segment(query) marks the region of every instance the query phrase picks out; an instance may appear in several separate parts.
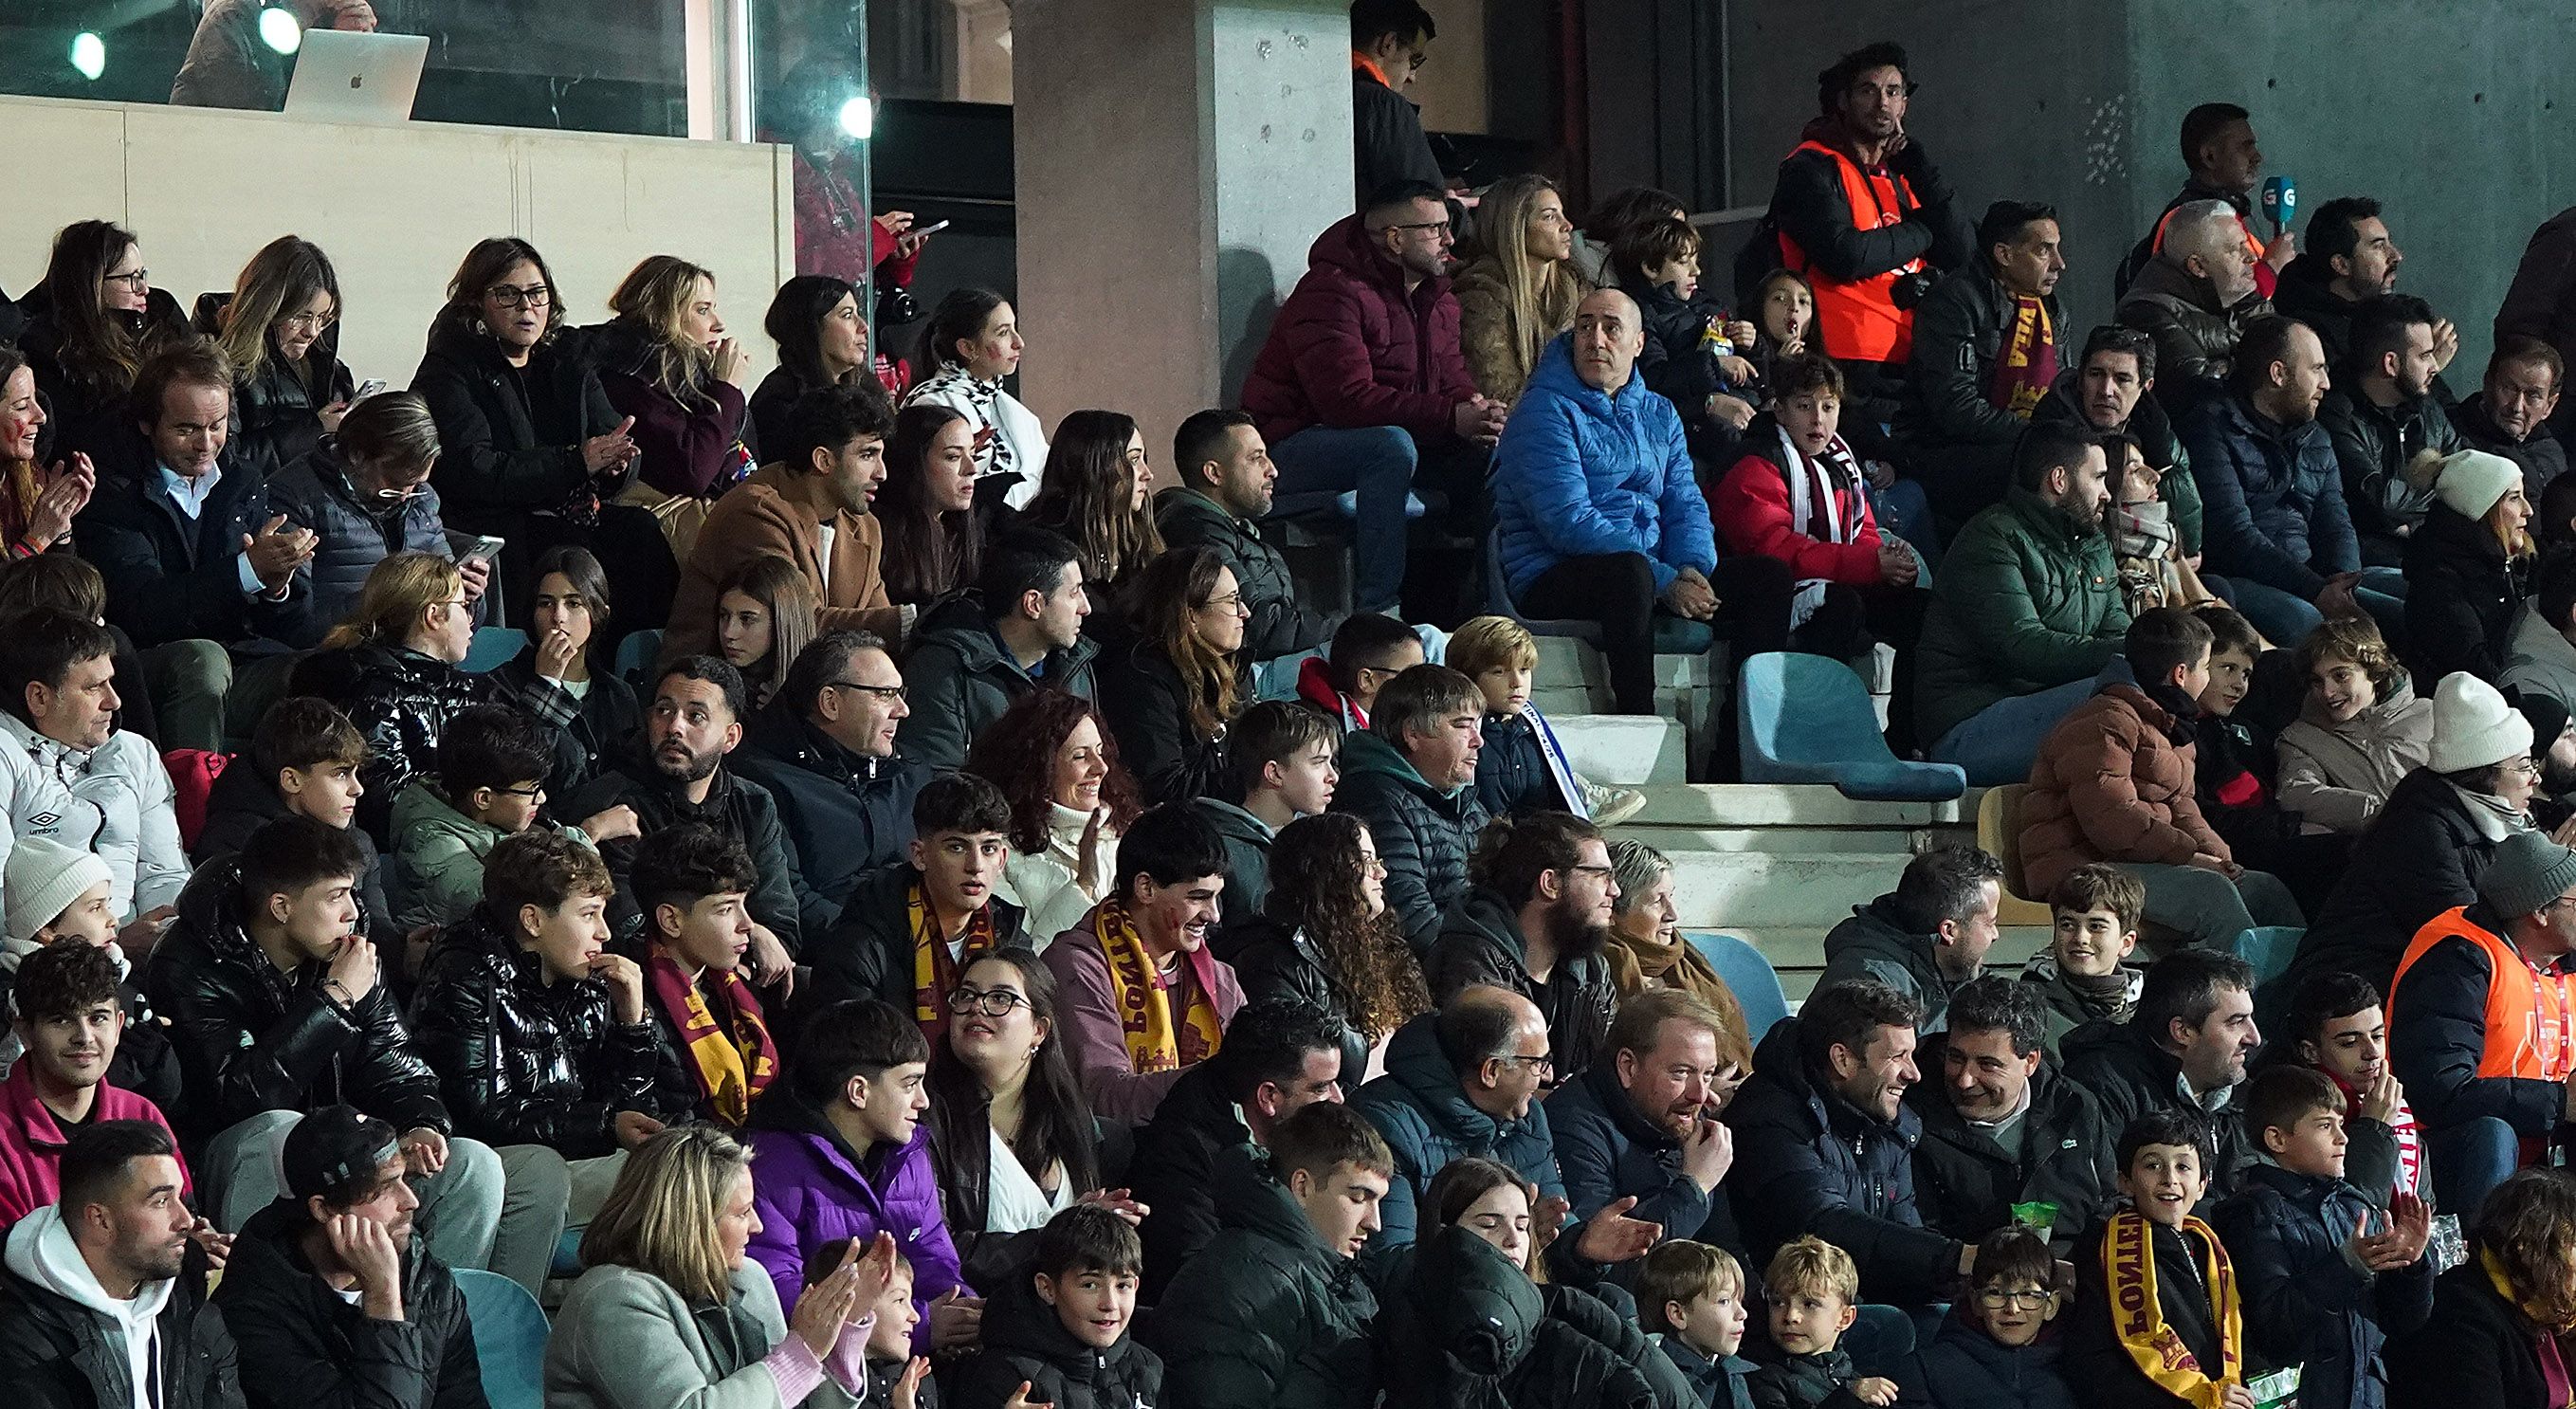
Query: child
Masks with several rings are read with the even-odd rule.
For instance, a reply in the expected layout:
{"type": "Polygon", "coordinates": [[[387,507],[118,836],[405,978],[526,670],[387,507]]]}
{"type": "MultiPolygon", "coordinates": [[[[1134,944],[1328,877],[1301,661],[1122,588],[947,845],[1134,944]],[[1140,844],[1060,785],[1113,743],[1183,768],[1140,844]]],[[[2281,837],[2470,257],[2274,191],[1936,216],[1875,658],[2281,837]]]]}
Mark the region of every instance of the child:
{"type": "Polygon", "coordinates": [[[1102,1205],[1077,1204],[1056,1214],[1040,1232],[1028,1279],[1008,1285],[993,1297],[982,1327],[981,1350],[963,1376],[955,1400],[958,1409],[1001,1409],[1015,1404],[1126,1409],[1160,1403],[1164,1368],[1157,1355],[1130,1336],[1142,1263],[1140,1236],[1126,1220],[1102,1205]]]}
{"type": "Polygon", "coordinates": [[[1770,1345],[1746,1383],[1757,1409],[1815,1409],[1826,1404],[1847,1405],[1852,1401],[1883,1408],[1894,1402],[1898,1386],[1882,1376],[1856,1377],[1851,1356],[1837,1345],[1857,1317],[1858,1271],[1849,1253],[1809,1234],[1781,1246],[1768,1267],[1765,1280],[1770,1345]]]}
{"type": "Polygon", "coordinates": [[[2274,667],[2288,667],[2291,657],[2273,651],[2242,614],[2221,603],[2208,603],[2191,610],[2213,633],[2208,685],[2200,695],[2195,783],[2202,813],[2241,865],[2282,877],[2306,911],[2318,910],[2345,866],[2351,839],[2335,834],[2302,834],[2301,819],[2285,811],[2272,781],[2280,775],[2274,746],[2279,729],[2297,709],[2289,671],[2260,664],[2271,653],[2274,667]]]}
{"type": "MultiPolygon", "coordinates": [[[[534,825],[545,796],[542,781],[552,760],[551,740],[532,720],[507,706],[483,705],[463,710],[452,719],[437,744],[437,785],[424,778],[411,782],[394,803],[392,829],[397,845],[391,888],[395,924],[405,932],[424,926],[443,927],[465,917],[482,895],[484,862],[497,843],[534,825]]],[[[578,828],[566,830],[586,846],[593,840],[578,828]]]]}
{"type": "Polygon", "coordinates": [[[852,998],[876,998],[912,1013],[931,1042],[941,1042],[950,1017],[946,999],[971,959],[994,948],[1031,943],[1021,908],[996,896],[1010,851],[1011,804],[996,785],[972,773],[941,774],[923,786],[910,807],[914,834],[905,860],[862,874],[824,944],[815,952],[808,1003],[824,1005],[852,998]]]}
{"type": "Polygon", "coordinates": [[[1226,862],[1223,912],[1211,942],[1220,956],[1231,960],[1261,915],[1267,892],[1269,851],[1279,831],[1299,817],[1322,814],[1328,808],[1339,779],[1340,730],[1321,713],[1299,702],[1272,700],[1252,705],[1227,729],[1220,796],[1200,796],[1189,803],[1214,828],[1224,843],[1226,862]]]}
{"type": "Polygon", "coordinates": [[[2056,1264],[2048,1243],[2031,1229],[2013,1224],[1980,1240],[1971,1274],[1972,1292],[1954,1305],[1927,1345],[1910,1359],[1899,1404],[1912,1409],[2075,1409],[2073,1390],[2057,1368],[2060,1349],[2057,1339],[2044,1333],[2062,1308],[2053,1286],[2056,1264]]]}
{"type": "MultiPolygon", "coordinates": [[[[0,1026],[8,1021],[18,968],[28,957],[57,943],[79,943],[105,950],[115,970],[119,1000],[125,1016],[125,1035],[111,1058],[107,1081],[167,1109],[182,1097],[181,1076],[163,1024],[156,1021],[133,975],[129,958],[115,942],[120,927],[108,865],[93,853],[75,850],[45,836],[19,837],[0,872],[0,894],[5,896],[5,938],[0,938],[0,1026]]],[[[17,1061],[24,1048],[14,1030],[0,1036],[0,1071],[17,1061]]]]}
{"type": "Polygon", "coordinates": [[[2113,1212],[2076,1258],[2077,1290],[2065,1335],[2062,1372],[2070,1383],[2084,1383],[2098,1409],[2255,1409],[2255,1399],[2245,1386],[2240,1296],[2233,1265],[2216,1232],[2191,1213],[2205,1193],[2216,1152],[2206,1123],[2178,1109],[2150,1111],[2129,1122],[2117,1144],[2117,1184],[2127,1203],[2113,1212]]]}
{"type": "Polygon", "coordinates": [[[2389,1064],[2387,1024],[2382,996],[2368,981],[2343,970],[2323,970],[2302,981],[2293,998],[2288,1025],[2297,1061],[2331,1078],[2346,1099],[2347,1179],[2376,1207],[2385,1207],[2391,1190],[2420,1196],[2429,1193],[2421,1129],[2389,1064]]]}
{"type": "Polygon", "coordinates": [[[900,1409],[940,1409],[937,1382],[928,1376],[929,1358],[913,1354],[913,1336],[920,1314],[913,1301],[914,1276],[910,1261],[898,1251],[893,1272],[873,1308],[874,1320],[865,1350],[868,1385],[864,1403],[900,1409]]]}
{"type": "Polygon", "coordinates": [[[1700,282],[1701,236],[1686,219],[1663,218],[1630,225],[1612,242],[1610,272],[1640,307],[1645,342],[1635,368],[1650,389],[1674,403],[1694,453],[1715,456],[1731,448],[1764,402],[1756,367],[1745,357],[1755,333],[1750,324],[1729,322],[1714,298],[1702,296],[1700,282]]]}
{"type": "Polygon", "coordinates": [[[1673,1239],[1655,1246],[1641,1263],[1635,1288],[1641,1326],[1659,1335],[1662,1350],[1688,1381],[1703,1409],[1751,1409],[1753,1402],[1747,1380],[1756,1367],[1738,1354],[1748,1318],[1742,1265],[1725,1249],[1685,1239],[1673,1239]]]}
{"type": "Polygon", "coordinates": [[[645,926],[644,969],[648,1011],[661,1045],[654,1103],[659,1110],[691,1110],[695,1117],[735,1131],[745,1125],[751,1102],[773,1082],[781,1057],[760,1002],[739,970],[753,931],[747,897],[758,880],[745,848],[701,823],[684,823],[659,829],[638,846],[634,875],[645,926]]]}
{"type": "Polygon", "coordinates": [[[1484,698],[1483,747],[1476,768],[1476,789],[1489,815],[1496,818],[1539,810],[1566,811],[1604,828],[1626,821],[1645,805],[1642,791],[1594,784],[1575,774],[1545,717],[1531,701],[1531,684],[1538,658],[1536,640],[1520,623],[1495,615],[1468,620],[1451,637],[1445,657],[1447,665],[1474,680],[1484,698]]]}
{"type": "Polygon", "coordinates": [[[2246,1129],[2261,1141],[2264,1157],[2244,1173],[2240,1190],[2218,1205],[2211,1220],[2242,1274],[2249,1372],[2301,1366],[2298,1400],[2303,1409],[2381,1409],[2386,1403],[2383,1343],[2422,1324],[2430,1312],[2436,1268],[2424,1252],[2430,1229],[2428,1206],[2414,1195],[2395,1195],[2384,1222],[2345,1178],[2344,1097],[2330,1078],[2311,1068],[2283,1064],[2258,1075],[2244,1098],[2246,1129]]]}
{"type": "Polygon", "coordinates": [[[1785,269],[1774,269],[1759,282],[1749,315],[1756,331],[1750,356],[1766,385],[1770,380],[1769,372],[1783,359],[1802,356],[1808,351],[1804,338],[1814,319],[1814,290],[1804,274],[1785,269]]]}
{"type": "Polygon", "coordinates": [[[1357,613],[1346,619],[1335,632],[1324,657],[1310,657],[1298,670],[1297,696],[1339,722],[1345,732],[1368,728],[1368,711],[1382,685],[1407,668],[1425,663],[1427,657],[1423,642],[1413,629],[1392,617],[1376,613],[1357,613]]]}
{"type": "Polygon", "coordinates": [[[2144,970],[2125,962],[2135,950],[2146,891],[2138,878],[2114,865],[2096,862],[2076,868],[2051,889],[2048,899],[2053,922],[2050,945],[2026,964],[2021,980],[2039,985],[2050,1009],[2045,1045],[2052,1059],[2060,1056],[2060,1043],[2067,1033],[2089,1022],[2127,1023],[2144,981],[2144,970]]]}
{"type": "Polygon", "coordinates": [[[2429,760],[2433,725],[2431,700],[2418,698],[2375,625],[2367,616],[2330,620],[2313,631],[2296,652],[2297,672],[2307,689],[2299,719],[2282,730],[2277,746],[2280,807],[2301,820],[2305,832],[2359,835],[2375,817],[2398,781],[2429,760]]]}
{"type": "MultiPolygon", "coordinates": [[[[236,758],[216,779],[209,795],[206,819],[192,850],[192,859],[200,868],[238,853],[251,833],[266,822],[285,815],[302,815],[343,830],[352,829],[358,800],[364,790],[357,774],[369,755],[364,736],[338,707],[317,697],[293,696],[275,702],[258,721],[249,755],[236,758]]],[[[367,864],[357,897],[369,920],[371,933],[381,937],[396,934],[385,892],[384,867],[372,840],[360,832],[367,864]]]]}

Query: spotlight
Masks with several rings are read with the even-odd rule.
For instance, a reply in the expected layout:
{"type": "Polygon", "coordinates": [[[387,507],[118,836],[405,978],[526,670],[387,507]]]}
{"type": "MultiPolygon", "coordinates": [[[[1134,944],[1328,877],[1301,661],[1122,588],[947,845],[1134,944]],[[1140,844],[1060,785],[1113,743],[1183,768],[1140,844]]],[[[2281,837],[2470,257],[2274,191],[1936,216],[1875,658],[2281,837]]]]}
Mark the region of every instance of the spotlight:
{"type": "Polygon", "coordinates": [[[864,95],[849,98],[838,110],[838,123],[841,130],[852,140],[865,141],[872,137],[874,112],[872,100],[864,95]]]}
{"type": "Polygon", "coordinates": [[[261,11],[258,18],[258,29],[262,41],[275,52],[282,55],[292,55],[300,49],[302,26],[288,9],[277,6],[269,6],[261,11]]]}
{"type": "Polygon", "coordinates": [[[96,81],[102,76],[106,63],[106,48],[99,34],[84,31],[75,36],[70,45],[69,60],[71,66],[87,80],[96,81]]]}

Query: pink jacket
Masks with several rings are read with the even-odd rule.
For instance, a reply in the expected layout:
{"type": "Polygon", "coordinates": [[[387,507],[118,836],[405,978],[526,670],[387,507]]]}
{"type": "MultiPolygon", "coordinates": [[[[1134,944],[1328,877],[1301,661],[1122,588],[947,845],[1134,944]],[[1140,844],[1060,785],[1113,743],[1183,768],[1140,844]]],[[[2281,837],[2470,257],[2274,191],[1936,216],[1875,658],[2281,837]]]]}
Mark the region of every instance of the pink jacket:
{"type": "MultiPolygon", "coordinates": [[[[0,1227],[59,1200],[59,1160],[69,1141],[52,1112],[42,1102],[35,1089],[32,1062],[22,1057],[0,1083],[0,1227]]],[[[149,1099],[102,1083],[97,1088],[92,1120],[142,1120],[169,1129],[163,1114],[149,1099]]],[[[190,1191],[184,1157],[180,1159],[182,1192],[190,1191]]]]}
{"type": "MultiPolygon", "coordinates": [[[[1124,1037],[1124,1025],[1105,957],[1094,931],[1092,913],[1086,912],[1081,922],[1054,938],[1042,958],[1058,986],[1058,1021],[1072,1061],[1095,1114],[1103,1120],[1138,1126],[1150,1119],[1163,1096],[1198,1056],[1183,1048],[1183,1066],[1170,1072],[1135,1073],[1124,1037]]],[[[1245,998],[1232,967],[1204,952],[1188,956],[1182,972],[1206,983],[1221,1026],[1230,1025],[1245,998]]],[[[1183,995],[1173,993],[1176,1025],[1183,995]]]]}

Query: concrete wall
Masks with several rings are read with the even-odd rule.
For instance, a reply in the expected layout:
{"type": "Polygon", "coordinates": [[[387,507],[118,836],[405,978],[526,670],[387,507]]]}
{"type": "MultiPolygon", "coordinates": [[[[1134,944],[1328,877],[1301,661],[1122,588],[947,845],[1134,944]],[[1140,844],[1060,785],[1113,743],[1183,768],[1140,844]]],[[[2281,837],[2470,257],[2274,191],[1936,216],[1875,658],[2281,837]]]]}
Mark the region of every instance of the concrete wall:
{"type": "Polygon", "coordinates": [[[201,291],[230,289],[248,256],[277,235],[299,233],[331,253],[342,284],[341,354],[357,376],[407,386],[422,354],[425,332],[459,260],[476,240],[501,233],[526,237],[546,253],[574,322],[602,321],[613,285],[642,256],[675,253],[715,270],[722,313],[753,356],[748,387],[775,359],[758,326],[773,289],[793,272],[792,190],[785,148],[418,123],[399,127],[337,126],[272,114],[0,97],[0,130],[47,160],[17,165],[12,199],[0,203],[0,287],[18,294],[40,280],[55,230],[79,218],[112,218],[137,231],[153,281],[188,306],[201,291]]]}

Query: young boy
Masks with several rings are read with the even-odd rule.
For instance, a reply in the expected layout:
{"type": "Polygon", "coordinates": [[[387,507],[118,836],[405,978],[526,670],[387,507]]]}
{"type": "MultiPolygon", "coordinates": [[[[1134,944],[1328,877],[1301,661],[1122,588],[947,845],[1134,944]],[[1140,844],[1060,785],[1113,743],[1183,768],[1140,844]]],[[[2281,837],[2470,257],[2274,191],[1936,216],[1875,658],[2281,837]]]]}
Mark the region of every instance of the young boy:
{"type": "MultiPolygon", "coordinates": [[[[2351,840],[2331,835],[2303,835],[2301,818],[2282,809],[2271,781],[2280,775],[2274,746],[2279,729],[2295,717],[2304,682],[2295,683],[2286,698],[2276,686],[2293,671],[2263,672],[2264,689],[2256,691],[2258,664],[2265,652],[2264,642],[2246,618],[2225,604],[2207,603],[2191,611],[2213,633],[2208,682],[2199,695],[2201,716],[2196,726],[2195,787],[2202,814],[2242,865],[2281,877],[2306,911],[2318,909],[2344,868],[2351,840]]],[[[2275,664],[2288,665],[2286,654],[2275,664]]]]}
{"type": "Polygon", "coordinates": [[[1625,821],[1645,805],[1642,791],[1594,784],[1574,772],[1544,715],[1531,702],[1532,681],[1539,656],[1535,638],[1521,624],[1501,616],[1480,616],[1465,622],[1451,638],[1444,658],[1449,667],[1475,682],[1484,699],[1483,748],[1477,763],[1476,788],[1489,816],[1497,818],[1541,810],[1569,812],[1605,828],[1625,821]]]}
{"type": "Polygon", "coordinates": [[[874,1321],[865,1351],[868,1391],[865,1402],[900,1409],[939,1409],[941,1402],[936,1381],[928,1377],[929,1359],[913,1353],[913,1334],[921,1316],[913,1301],[914,1276],[910,1260],[897,1252],[893,1272],[873,1308],[874,1321]]]}
{"type": "Polygon", "coordinates": [[[1980,1240],[1970,1278],[1972,1291],[1951,1308],[1928,1344],[1911,1358],[1901,1385],[1903,1402],[1941,1409],[2073,1409],[2073,1392],[2056,1365],[2056,1346],[2040,1347],[2041,1336],[2062,1306],[2052,1287],[2056,1264],[2048,1242],[2031,1228],[2012,1224],[1980,1240]]]}
{"type": "Polygon", "coordinates": [[[2289,1028],[2297,1061],[2330,1078],[2345,1098],[2348,1179],[2375,1208],[2385,1208],[2391,1191],[2421,1196],[2430,1190],[2421,1129],[2388,1062],[2387,1024],[2381,995],[2365,978],[2337,970],[2316,973],[2301,983],[2292,1000],[2289,1028]]]}
{"type": "Polygon", "coordinates": [[[1728,322],[1715,298],[1701,294],[1701,236],[1687,220],[1667,218],[1641,222],[1621,232],[1610,250],[1610,269],[1619,284],[1639,305],[1645,337],[1636,368],[1650,389],[1670,400],[1681,415],[1693,454],[1719,454],[1731,445],[1765,400],[1754,365],[1741,354],[1752,341],[1750,325],[1728,322]]]}
{"type": "Polygon", "coordinates": [[[2127,1023],[2144,980],[2144,970],[2125,962],[2136,948],[2146,892],[2138,878],[2116,866],[2098,862],[2078,867],[2053,886],[2047,898],[2052,918],[2051,944],[2025,964],[2021,981],[2039,985],[2049,1010],[2045,1045],[2052,1060],[2060,1056],[2060,1042],[2072,1029],[2094,1021],[2127,1023]]]}
{"type": "Polygon", "coordinates": [[[1757,1409],[1816,1409],[1830,1403],[1842,1406],[1854,1401],[1882,1408],[1894,1402],[1898,1386],[1880,1376],[1857,1376],[1849,1353],[1838,1345],[1857,1317],[1858,1273],[1855,1261],[1843,1250],[1808,1234],[1781,1246],[1766,1270],[1769,1341],[1747,1383],[1757,1409]]]}
{"type": "Polygon", "coordinates": [[[1743,1270],[1732,1254],[1713,1245],[1675,1238],[1655,1246],[1641,1262],[1635,1289],[1641,1328],[1659,1335],[1663,1354],[1680,1370],[1703,1409],[1753,1409],[1748,1379],[1756,1367],[1738,1354],[1748,1318],[1743,1270]]]}
{"type": "Polygon", "coordinates": [[[2109,1216],[2076,1258],[2077,1288],[2061,1358],[2068,1381],[2086,1385],[2097,1409],[2256,1409],[2245,1383],[2240,1292],[2228,1251],[2211,1227],[2191,1214],[2206,1191],[2216,1152],[2207,1123],[2178,1109],[2141,1114],[2124,1128],[2116,1148],[2118,1189],[2128,1202],[2109,1216]]]}
{"type": "Polygon", "coordinates": [[[1159,1357],[1128,1334],[1133,1323],[1142,1262],[1140,1235],[1122,1216],[1098,1205],[1077,1204],[1056,1214],[1040,1232],[1027,1284],[1013,1284],[994,1297],[983,1326],[981,1350],[964,1375],[953,1403],[960,1409],[1002,1409],[1012,1404],[1151,1406],[1160,1402],[1163,1373],[1159,1357]]]}
{"type": "MultiPolygon", "coordinates": [[[[535,825],[545,797],[542,781],[552,760],[551,740],[532,719],[507,706],[485,705],[464,709],[448,723],[437,744],[437,784],[421,778],[408,785],[394,803],[392,827],[397,843],[390,893],[396,927],[406,933],[423,926],[443,927],[464,919],[483,895],[485,861],[498,843],[535,825]]],[[[593,840],[577,827],[565,831],[587,847],[593,840]]]]}
{"type": "Polygon", "coordinates": [[[2385,1402],[2385,1371],[2380,1352],[2387,1337],[2415,1330],[2430,1314],[2436,1268],[2424,1252],[2430,1229],[2428,1205],[2414,1194],[2396,1194],[2383,1220],[2346,1178],[2345,1096],[2330,1077],[2309,1067],[2282,1064],[2255,1078],[2245,1099],[2245,1125],[2262,1143],[2264,1158],[2246,1172],[2240,1190],[2219,1204],[2210,1218],[2243,1276],[2248,1372],[2302,1366],[2298,1400],[2304,1409],[2362,1409],[2385,1402]]]}
{"type": "Polygon", "coordinates": [[[638,846],[634,876],[645,925],[644,976],[650,1014],[661,1048],[653,1106],[663,1110],[690,1110],[695,1118],[738,1131],[748,1118],[751,1103],[777,1076],[781,1056],[761,1004],[740,970],[752,940],[748,896],[758,878],[743,847],[703,824],[685,823],[656,831],[638,846]]]}
{"type": "MultiPolygon", "coordinates": [[[[274,703],[258,722],[249,755],[235,759],[216,779],[209,794],[206,817],[192,850],[192,859],[200,868],[238,853],[252,831],[279,816],[301,815],[342,830],[352,828],[359,798],[364,790],[357,773],[369,752],[364,736],[338,707],[317,697],[291,696],[274,703]]],[[[360,879],[359,898],[374,935],[388,939],[396,933],[385,891],[384,868],[371,838],[365,840],[366,872],[360,879]]]]}
{"type": "Polygon", "coordinates": [[[1259,917],[1267,894],[1267,852],[1278,831],[1297,818],[1326,812],[1339,779],[1340,732],[1324,715],[1296,701],[1264,701],[1247,708],[1228,730],[1221,797],[1201,796],[1189,803],[1217,832],[1224,844],[1227,864],[1224,913],[1212,942],[1220,957],[1230,958],[1242,931],[1228,934],[1228,922],[1259,917]]]}
{"type": "Polygon", "coordinates": [[[967,962],[994,947],[1029,944],[1021,908],[994,896],[1009,854],[1010,806],[996,785],[974,774],[942,774],[923,786],[911,805],[914,831],[907,860],[870,871],[857,881],[837,922],[814,952],[811,1003],[819,1006],[856,998],[875,998],[911,1013],[934,1044],[942,1038],[948,1018],[946,999],[967,962]]]}
{"type": "MultiPolygon", "coordinates": [[[[181,1097],[181,1076],[167,1037],[145,1001],[124,951],[115,942],[120,928],[108,864],[91,852],[73,849],[47,837],[32,835],[18,839],[0,873],[0,895],[5,895],[5,937],[0,937],[0,1021],[5,1021],[18,972],[30,957],[56,944],[77,944],[102,950],[115,973],[128,1038],[117,1044],[108,1077],[116,1086],[159,1105],[175,1104],[181,1097]]],[[[14,1030],[0,1037],[0,1070],[17,1060],[23,1049],[14,1030]]]]}
{"type": "Polygon", "coordinates": [[[1406,669],[1425,663],[1427,656],[1421,639],[1410,627],[1392,617],[1376,613],[1357,613],[1346,619],[1335,632],[1324,657],[1311,657],[1299,668],[1297,696],[1338,722],[1344,731],[1365,730],[1379,687],[1406,669]]]}

